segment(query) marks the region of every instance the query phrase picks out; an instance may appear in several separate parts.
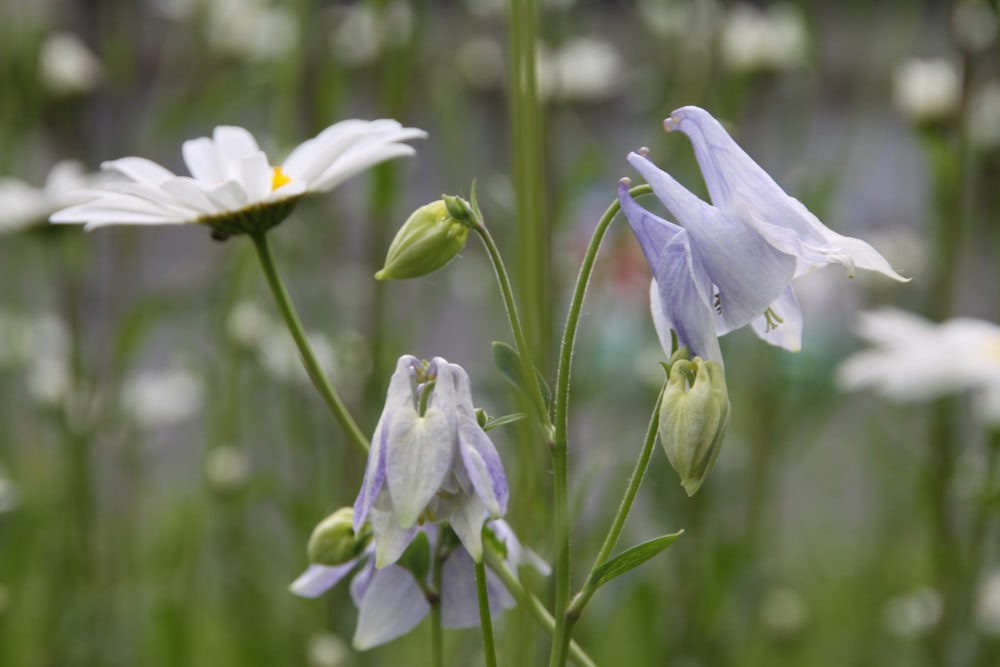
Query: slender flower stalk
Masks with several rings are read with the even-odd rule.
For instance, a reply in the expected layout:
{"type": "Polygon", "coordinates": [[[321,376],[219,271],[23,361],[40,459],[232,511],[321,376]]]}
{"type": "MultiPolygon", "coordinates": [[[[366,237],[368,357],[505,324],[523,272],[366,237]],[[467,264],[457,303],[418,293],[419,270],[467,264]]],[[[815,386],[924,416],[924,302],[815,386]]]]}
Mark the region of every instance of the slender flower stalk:
{"type": "Polygon", "coordinates": [[[362,432],[333,386],[323,372],[288,294],[276,270],[267,239],[266,234],[255,234],[251,236],[263,271],[273,296],[285,322],[298,348],[306,371],[327,407],[344,430],[352,444],[363,454],[367,454],[369,448],[367,439],[362,432]]]}
{"type": "MultiPolygon", "coordinates": [[[[555,573],[556,583],[556,596],[555,611],[556,625],[550,658],[550,667],[560,667],[565,664],[570,635],[565,612],[569,604],[571,587],[570,526],[568,488],[568,414],[570,375],[575,340],[584,299],[599,249],[609,227],[621,208],[620,202],[616,200],[608,208],[600,219],[589,244],[578,275],[564,330],[560,353],[555,396],[555,437],[553,446],[554,516],[557,550],[555,573]]],[[[633,198],[652,192],[652,188],[646,184],[629,189],[629,196],[633,198]]]]}
{"type": "Polygon", "coordinates": [[[636,496],[644,478],[654,449],[659,427],[659,417],[665,389],[661,391],[655,404],[641,451],[621,502],[600,550],[580,592],[575,596],[567,611],[569,630],[578,619],[596,590],[594,580],[597,569],[609,559],[625,525],[636,496]]]}
{"type": "Polygon", "coordinates": [[[530,399],[537,413],[547,438],[551,437],[552,423],[544,402],[535,370],[531,361],[532,355],[522,326],[509,276],[496,243],[481,219],[473,227],[482,240],[489,256],[497,278],[516,347],[522,363],[522,376],[530,389],[530,399]]]}
{"type": "Polygon", "coordinates": [[[478,604],[486,667],[497,667],[497,662],[490,609],[485,567],[484,562],[480,561],[474,564],[478,604]]]}

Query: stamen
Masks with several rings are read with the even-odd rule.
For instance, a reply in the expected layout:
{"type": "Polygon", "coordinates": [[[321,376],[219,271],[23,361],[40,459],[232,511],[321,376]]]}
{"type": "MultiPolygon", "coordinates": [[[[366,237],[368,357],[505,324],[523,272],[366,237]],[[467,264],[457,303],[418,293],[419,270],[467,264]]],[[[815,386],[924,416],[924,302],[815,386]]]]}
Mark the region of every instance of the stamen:
{"type": "Polygon", "coordinates": [[[644,157],[648,157],[650,150],[648,147],[642,146],[644,147],[640,147],[636,152],[641,156],[644,157]]]}
{"type": "Polygon", "coordinates": [[[273,167],[272,182],[272,191],[276,190],[282,186],[292,181],[292,179],[285,174],[280,167],[273,167]]]}
{"type": "Polygon", "coordinates": [[[769,306],[764,313],[767,325],[765,331],[767,333],[778,328],[778,326],[785,321],[769,306]]]}
{"type": "Polygon", "coordinates": [[[714,307],[717,313],[721,315],[721,311],[722,307],[721,302],[721,294],[715,293],[714,307]]]}

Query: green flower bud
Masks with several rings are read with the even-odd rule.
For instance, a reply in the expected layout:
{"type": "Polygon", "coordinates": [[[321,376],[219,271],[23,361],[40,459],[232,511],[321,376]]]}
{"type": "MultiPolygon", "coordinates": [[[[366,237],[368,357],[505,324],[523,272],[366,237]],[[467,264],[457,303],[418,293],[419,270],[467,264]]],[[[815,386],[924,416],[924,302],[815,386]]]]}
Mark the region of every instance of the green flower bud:
{"type": "Polygon", "coordinates": [[[356,535],[353,529],[353,508],[346,507],[338,510],[321,521],[313,531],[307,546],[309,561],[314,564],[332,566],[346,563],[361,553],[370,541],[370,533],[366,526],[361,535],[356,535]]]}
{"type": "Polygon", "coordinates": [[[681,477],[681,483],[690,497],[699,489],[718,456],[729,423],[730,407],[723,369],[719,363],[696,357],[692,360],[679,359],[673,362],[661,404],[659,430],[662,445],[671,464],[681,477]]]}
{"type": "Polygon", "coordinates": [[[454,217],[449,211],[449,206],[444,200],[438,200],[417,209],[403,225],[390,245],[384,267],[374,275],[376,279],[403,279],[419,277],[440,269],[462,250],[468,237],[470,223],[454,217]]]}

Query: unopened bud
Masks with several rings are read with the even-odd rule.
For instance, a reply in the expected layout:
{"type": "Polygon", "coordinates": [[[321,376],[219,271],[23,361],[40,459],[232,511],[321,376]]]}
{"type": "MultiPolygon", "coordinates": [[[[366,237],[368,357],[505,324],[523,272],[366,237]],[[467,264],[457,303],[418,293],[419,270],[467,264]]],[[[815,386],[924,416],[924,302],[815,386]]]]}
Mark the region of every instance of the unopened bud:
{"type": "Polygon", "coordinates": [[[476,216],[470,204],[462,198],[457,196],[442,195],[442,198],[450,215],[457,221],[465,222],[472,224],[476,224],[476,216]]]}
{"type": "Polygon", "coordinates": [[[661,404],[659,434],[668,459],[681,478],[681,483],[690,497],[699,489],[718,456],[729,423],[730,407],[723,369],[719,363],[696,357],[692,360],[678,359],[672,364],[661,404]]]}
{"type": "Polygon", "coordinates": [[[353,528],[353,508],[346,507],[338,510],[321,521],[314,529],[308,543],[308,556],[311,563],[320,565],[333,566],[345,563],[359,555],[367,545],[371,535],[364,529],[360,536],[356,534],[353,528]]]}
{"type": "Polygon", "coordinates": [[[419,277],[440,269],[462,250],[468,237],[470,223],[455,217],[450,213],[448,204],[441,199],[417,209],[403,225],[393,240],[388,251],[384,267],[375,274],[376,279],[405,279],[419,277]]]}

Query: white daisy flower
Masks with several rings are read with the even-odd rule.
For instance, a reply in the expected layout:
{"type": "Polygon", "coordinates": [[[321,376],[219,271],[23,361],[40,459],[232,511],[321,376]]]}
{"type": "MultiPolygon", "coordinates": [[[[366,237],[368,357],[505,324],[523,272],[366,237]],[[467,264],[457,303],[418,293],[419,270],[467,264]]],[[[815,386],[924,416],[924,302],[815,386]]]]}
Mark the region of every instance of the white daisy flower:
{"type": "Polygon", "coordinates": [[[339,122],[294,149],[280,166],[272,166],[252,135],[242,127],[216,126],[212,138],[204,137],[183,142],[183,158],[192,176],[179,176],[146,158],[128,157],[103,163],[102,168],[120,173],[130,180],[104,185],[96,200],[57,212],[49,219],[55,223],[83,223],[87,229],[116,224],[205,224],[213,228],[213,237],[223,239],[235,234],[261,234],[284,220],[301,197],[307,193],[328,191],[355,174],[384,161],[415,153],[414,148],[402,142],[427,137],[425,132],[415,128],[406,128],[396,121],[387,119],[368,121],[351,119],[339,122]]]}

